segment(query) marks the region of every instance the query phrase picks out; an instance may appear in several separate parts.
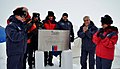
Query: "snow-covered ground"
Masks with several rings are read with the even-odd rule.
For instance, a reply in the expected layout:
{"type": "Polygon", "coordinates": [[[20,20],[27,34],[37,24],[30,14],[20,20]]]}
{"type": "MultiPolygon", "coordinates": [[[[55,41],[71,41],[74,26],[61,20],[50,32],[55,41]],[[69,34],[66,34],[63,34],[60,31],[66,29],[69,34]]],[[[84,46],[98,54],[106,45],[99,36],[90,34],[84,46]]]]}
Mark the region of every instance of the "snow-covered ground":
{"type": "MultiPolygon", "coordinates": [[[[78,39],[76,40],[74,45],[75,45],[72,50],[73,50],[73,63],[75,67],[78,67],[78,69],[80,69],[81,65],[80,67],[80,59],[79,61],[80,57],[80,39],[78,39]]],[[[120,48],[118,48],[118,43],[115,49],[115,58],[112,65],[112,69],[120,69],[120,61],[119,63],[120,59],[120,48]]],[[[75,69],[76,69],[77,68],[75,68],[75,69]]]]}
{"type": "MultiPolygon", "coordinates": [[[[81,43],[79,38],[76,40],[75,41],[72,45],[74,45],[72,47],[72,51],[73,57],[72,55],[73,59],[73,69],[80,69],[81,67],[79,62],[81,61],[79,61],[80,57],[80,43],[81,43]]],[[[5,52],[6,54],[5,49],[6,51],[5,44],[6,43],[1,43],[3,44],[0,44],[0,69],[6,69],[6,57],[5,52]]],[[[120,61],[119,63],[120,59],[120,48],[119,50],[118,46],[116,46],[115,53],[115,58],[113,62],[112,69],[120,69],[120,61]]],[[[59,61],[58,58],[60,57],[55,58],[57,57],[54,57],[53,62],[55,65],[51,67],[49,66],[48,66],[44,69],[61,69],[57,66],[59,65],[59,61]]],[[[27,67],[28,69],[28,64],[27,67]]]]}

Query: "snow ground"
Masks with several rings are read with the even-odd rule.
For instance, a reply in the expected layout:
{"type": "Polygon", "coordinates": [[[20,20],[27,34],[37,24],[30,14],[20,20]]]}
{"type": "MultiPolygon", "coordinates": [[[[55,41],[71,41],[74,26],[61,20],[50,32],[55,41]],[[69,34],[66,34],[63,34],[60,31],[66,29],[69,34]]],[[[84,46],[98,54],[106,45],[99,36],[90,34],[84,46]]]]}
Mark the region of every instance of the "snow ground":
{"type": "MultiPolygon", "coordinates": [[[[75,39],[74,46],[72,46],[73,62],[73,69],[80,69],[81,67],[79,62],[81,61],[79,61],[80,57],[80,39],[77,39],[76,41],[75,39]]],[[[1,43],[3,44],[0,44],[0,69],[6,69],[6,57],[5,52],[6,54],[5,49],[6,51],[5,44],[6,43],[1,43]]],[[[117,46],[116,48],[115,51],[115,58],[113,62],[112,69],[120,69],[120,50],[117,46]]],[[[60,57],[55,58],[54,56],[53,62],[55,65],[51,67],[50,66],[46,66],[46,68],[44,69],[61,69],[57,66],[59,65],[59,61],[58,58],[60,57]]],[[[27,64],[27,69],[28,69],[28,65],[27,64]]]]}

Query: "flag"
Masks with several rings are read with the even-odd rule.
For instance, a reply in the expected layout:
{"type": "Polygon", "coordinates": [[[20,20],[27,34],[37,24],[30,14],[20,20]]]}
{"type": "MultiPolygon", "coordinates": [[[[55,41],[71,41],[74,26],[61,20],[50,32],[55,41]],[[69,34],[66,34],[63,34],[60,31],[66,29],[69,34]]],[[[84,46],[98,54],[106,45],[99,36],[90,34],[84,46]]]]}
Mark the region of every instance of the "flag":
{"type": "Polygon", "coordinates": [[[58,50],[58,46],[57,45],[53,45],[52,47],[52,51],[57,51],[58,50]]]}

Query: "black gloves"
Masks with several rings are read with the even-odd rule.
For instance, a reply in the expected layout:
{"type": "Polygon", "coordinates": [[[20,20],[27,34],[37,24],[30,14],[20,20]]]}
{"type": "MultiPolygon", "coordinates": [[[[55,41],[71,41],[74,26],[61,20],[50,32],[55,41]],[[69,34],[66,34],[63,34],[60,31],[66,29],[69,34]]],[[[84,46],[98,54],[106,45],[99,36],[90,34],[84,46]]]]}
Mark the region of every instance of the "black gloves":
{"type": "Polygon", "coordinates": [[[110,38],[115,35],[116,35],[116,32],[112,32],[106,35],[108,36],[106,37],[110,38]]]}
{"type": "Polygon", "coordinates": [[[70,42],[74,42],[74,38],[71,37],[70,42]]]}
{"type": "Polygon", "coordinates": [[[100,33],[99,36],[101,39],[104,39],[106,36],[103,35],[103,33],[100,33]]]}
{"type": "Polygon", "coordinates": [[[102,29],[101,27],[98,32],[97,37],[101,37],[99,38],[104,39],[106,36],[103,35],[104,31],[103,27],[102,29]]]}
{"type": "Polygon", "coordinates": [[[27,22],[26,25],[24,27],[26,32],[32,27],[33,23],[31,20],[28,24],[27,22]]]}

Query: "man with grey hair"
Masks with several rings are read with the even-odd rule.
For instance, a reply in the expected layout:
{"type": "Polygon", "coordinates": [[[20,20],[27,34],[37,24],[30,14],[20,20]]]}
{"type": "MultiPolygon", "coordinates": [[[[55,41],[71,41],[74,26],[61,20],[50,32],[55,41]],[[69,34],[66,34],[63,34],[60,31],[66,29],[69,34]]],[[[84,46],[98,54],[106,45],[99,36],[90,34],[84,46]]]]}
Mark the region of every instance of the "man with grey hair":
{"type": "Polygon", "coordinates": [[[82,40],[81,52],[81,56],[80,61],[82,67],[80,68],[83,69],[87,69],[87,58],[89,54],[89,69],[94,69],[95,59],[94,60],[95,50],[95,45],[92,41],[93,34],[97,31],[97,28],[94,24],[90,19],[89,16],[85,16],[83,19],[84,22],[83,25],[82,25],[77,33],[78,37],[80,37],[82,40]]]}

